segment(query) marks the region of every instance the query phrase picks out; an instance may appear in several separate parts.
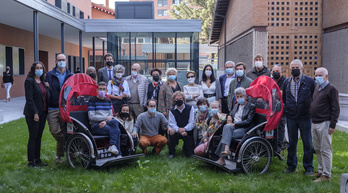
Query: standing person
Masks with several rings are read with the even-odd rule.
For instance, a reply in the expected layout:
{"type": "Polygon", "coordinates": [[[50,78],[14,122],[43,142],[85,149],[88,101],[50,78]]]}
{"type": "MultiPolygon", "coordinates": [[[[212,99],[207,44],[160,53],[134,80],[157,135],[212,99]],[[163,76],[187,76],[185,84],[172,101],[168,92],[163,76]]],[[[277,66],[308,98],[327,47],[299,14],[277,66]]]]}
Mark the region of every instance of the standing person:
{"type": "Polygon", "coordinates": [[[77,67],[75,73],[81,73],[80,68],[81,67],[77,67]]]}
{"type": "Polygon", "coordinates": [[[168,138],[169,158],[171,159],[175,157],[175,148],[178,143],[178,139],[183,139],[183,149],[187,157],[192,157],[194,150],[194,146],[193,129],[195,125],[194,116],[194,109],[191,105],[185,104],[185,97],[184,93],[180,91],[176,91],[172,96],[175,106],[170,109],[169,114],[169,125],[168,134],[169,134],[168,138]]]}
{"type": "MultiPolygon", "coordinates": [[[[286,142],[284,141],[285,135],[285,129],[286,119],[285,115],[283,115],[278,125],[278,142],[277,153],[279,153],[284,149],[286,148],[286,142]]],[[[283,69],[281,65],[277,64],[272,68],[272,75],[273,79],[277,84],[283,94],[283,92],[286,79],[283,75],[283,69]]]]}
{"type": "Polygon", "coordinates": [[[56,64],[57,66],[47,73],[46,80],[49,86],[50,96],[48,104],[48,112],[47,119],[51,134],[55,139],[57,143],[56,146],[56,163],[62,163],[61,157],[65,156],[64,155],[64,142],[62,130],[64,124],[61,119],[59,108],[59,98],[61,89],[63,85],[68,78],[73,75],[66,67],[66,58],[65,54],[61,53],[56,56],[56,64]]]}
{"type": "Polygon", "coordinates": [[[10,101],[11,99],[10,95],[10,91],[11,87],[15,84],[13,83],[14,81],[13,76],[10,71],[11,71],[10,67],[8,65],[6,68],[6,71],[3,72],[3,78],[2,87],[6,89],[6,102],[10,101]]]}
{"type": "Polygon", "coordinates": [[[222,106],[222,113],[228,114],[230,110],[228,108],[228,103],[229,89],[231,81],[235,79],[236,77],[234,70],[235,72],[235,63],[232,61],[227,61],[225,64],[224,68],[226,73],[219,77],[219,80],[221,84],[221,88],[222,98],[221,102],[222,106]]]}
{"type": "Polygon", "coordinates": [[[318,171],[315,175],[318,179],[313,182],[325,181],[330,180],[331,176],[332,160],[332,135],[335,131],[336,124],[340,113],[340,110],[338,92],[334,85],[330,84],[328,80],[328,73],[327,69],[323,68],[318,68],[315,72],[317,86],[316,87],[313,94],[313,100],[311,105],[312,127],[313,146],[317,156],[318,162],[318,171]]]}
{"type": "Polygon", "coordinates": [[[197,106],[196,103],[198,99],[204,97],[203,95],[203,91],[201,85],[199,85],[195,84],[196,74],[194,71],[189,71],[188,73],[187,71],[186,77],[189,84],[184,86],[184,92],[186,100],[186,104],[188,104],[195,108],[195,110],[197,110],[197,106]]]}
{"type": "Polygon", "coordinates": [[[90,76],[94,81],[96,81],[96,77],[97,73],[96,75],[96,70],[93,66],[89,66],[86,71],[86,74],[90,76]]]}
{"type": "Polygon", "coordinates": [[[231,81],[229,88],[227,104],[228,104],[228,108],[229,112],[232,111],[233,108],[235,104],[236,100],[234,90],[235,92],[235,89],[240,87],[245,88],[245,89],[249,87],[252,81],[251,79],[245,76],[246,67],[245,63],[241,62],[238,62],[235,67],[236,71],[236,74],[237,78],[231,81]]]}
{"type": "Polygon", "coordinates": [[[149,99],[153,99],[157,101],[158,104],[158,101],[159,91],[163,83],[161,80],[161,76],[162,74],[161,70],[155,68],[151,70],[150,75],[152,76],[152,80],[154,80],[148,84],[147,98],[149,99]]]}
{"type": "Polygon", "coordinates": [[[44,65],[40,62],[34,62],[30,69],[30,70],[25,81],[25,94],[26,102],[23,113],[25,116],[26,122],[28,126],[29,132],[29,138],[27,148],[28,162],[28,166],[31,167],[37,168],[40,166],[46,166],[48,165],[40,160],[41,140],[46,121],[47,113],[47,105],[49,97],[49,93],[48,88],[44,85],[45,72],[44,65]]]}
{"type": "Polygon", "coordinates": [[[160,112],[168,119],[169,114],[169,110],[173,107],[173,100],[172,95],[177,91],[183,91],[183,87],[180,83],[176,81],[177,71],[175,68],[168,68],[166,72],[167,80],[161,87],[159,92],[158,107],[159,105],[158,111],[160,112]]]}
{"type": "Polygon", "coordinates": [[[167,144],[167,138],[159,134],[160,127],[167,131],[168,126],[168,122],[166,118],[165,118],[163,114],[156,111],[156,107],[157,105],[156,100],[150,98],[147,102],[147,107],[148,111],[141,113],[138,117],[135,125],[133,130],[132,137],[136,137],[138,130],[140,135],[139,145],[143,153],[147,155],[147,146],[155,146],[152,150],[152,154],[158,155],[161,151],[167,144]]]}
{"type": "Polygon", "coordinates": [[[283,94],[283,101],[285,108],[285,116],[286,114],[289,141],[287,161],[288,168],[284,171],[287,173],[290,173],[295,171],[297,167],[297,156],[298,130],[300,130],[300,133],[303,144],[303,149],[304,153],[303,160],[303,166],[305,170],[305,175],[313,175],[313,157],[312,146],[311,125],[311,121],[310,112],[313,93],[315,88],[315,84],[313,78],[307,76],[303,74],[303,65],[301,61],[296,59],[291,62],[290,67],[291,72],[292,76],[286,80],[284,87],[283,94]]]}
{"type": "Polygon", "coordinates": [[[211,103],[216,100],[218,100],[220,103],[221,105],[221,88],[219,80],[216,79],[214,73],[213,67],[210,65],[206,65],[203,70],[202,77],[200,84],[202,86],[204,97],[207,98],[208,102],[211,103]]]}
{"type": "Polygon", "coordinates": [[[114,59],[112,54],[111,53],[107,53],[104,57],[104,58],[106,65],[105,67],[99,69],[98,72],[98,83],[102,81],[107,83],[108,82],[116,75],[113,72],[113,67],[114,59]]]}
{"type": "Polygon", "coordinates": [[[262,55],[261,54],[257,54],[254,59],[254,68],[250,69],[246,74],[247,77],[253,80],[260,76],[269,76],[271,75],[270,70],[266,67],[264,63],[264,59],[262,55]]]}
{"type": "Polygon", "coordinates": [[[107,89],[107,95],[108,95],[112,102],[115,114],[118,113],[119,110],[122,104],[128,104],[128,100],[131,95],[130,94],[128,83],[123,77],[125,71],[125,67],[119,64],[118,64],[113,67],[113,74],[115,75],[109,82],[108,80],[107,89]]]}
{"type": "Polygon", "coordinates": [[[140,74],[141,68],[141,67],[138,63],[134,63],[131,67],[131,75],[126,77],[125,79],[128,83],[130,91],[131,96],[129,100],[130,110],[131,115],[136,118],[139,114],[143,112],[145,107],[146,107],[147,98],[148,86],[148,79],[144,76],[140,74]]]}

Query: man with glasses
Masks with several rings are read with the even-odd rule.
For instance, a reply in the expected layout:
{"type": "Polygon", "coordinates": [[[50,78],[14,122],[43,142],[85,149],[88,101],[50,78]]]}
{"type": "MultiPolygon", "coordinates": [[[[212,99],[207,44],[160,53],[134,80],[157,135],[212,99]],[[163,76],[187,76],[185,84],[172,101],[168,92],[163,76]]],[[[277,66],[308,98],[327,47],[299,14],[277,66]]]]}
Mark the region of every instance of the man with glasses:
{"type": "Polygon", "coordinates": [[[66,57],[63,53],[59,53],[56,57],[56,67],[53,68],[53,70],[49,71],[46,76],[46,80],[47,84],[45,84],[49,87],[50,97],[48,103],[48,112],[47,119],[51,134],[55,138],[57,142],[56,149],[56,163],[62,163],[61,157],[65,156],[64,155],[64,145],[62,129],[63,125],[61,119],[59,108],[59,101],[60,91],[63,85],[68,78],[73,75],[66,67],[66,57]]]}

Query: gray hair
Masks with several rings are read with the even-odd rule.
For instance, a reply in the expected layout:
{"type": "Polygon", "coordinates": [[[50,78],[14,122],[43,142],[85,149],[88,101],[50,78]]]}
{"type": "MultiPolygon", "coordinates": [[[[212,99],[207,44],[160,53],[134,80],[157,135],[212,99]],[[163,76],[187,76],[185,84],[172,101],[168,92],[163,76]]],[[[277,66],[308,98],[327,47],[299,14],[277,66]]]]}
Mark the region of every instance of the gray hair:
{"type": "Polygon", "coordinates": [[[122,70],[123,74],[122,72],[123,76],[125,72],[125,67],[120,64],[118,64],[114,66],[113,69],[113,73],[116,74],[116,71],[122,70]]]}
{"type": "Polygon", "coordinates": [[[303,68],[303,64],[301,60],[297,59],[293,60],[290,64],[290,70],[292,68],[292,64],[300,64],[301,68],[303,68]]]}
{"type": "Polygon", "coordinates": [[[324,74],[324,76],[328,75],[328,70],[326,68],[322,67],[319,68],[315,70],[315,72],[320,71],[322,71],[324,74]]]}
{"type": "Polygon", "coordinates": [[[221,105],[218,101],[214,100],[216,101],[214,101],[210,104],[210,108],[213,104],[217,104],[220,109],[221,105]]]}
{"type": "Polygon", "coordinates": [[[283,72],[283,67],[279,64],[275,64],[272,69],[272,71],[274,67],[280,67],[281,68],[281,72],[283,72]]]}
{"type": "Polygon", "coordinates": [[[239,87],[235,89],[235,95],[240,94],[244,95],[242,96],[247,96],[245,89],[243,87],[239,87]]]}
{"type": "Polygon", "coordinates": [[[168,68],[166,71],[166,76],[168,76],[169,72],[174,71],[177,76],[177,69],[173,68],[168,68]]]}
{"type": "Polygon", "coordinates": [[[86,74],[88,74],[94,71],[96,71],[96,70],[93,66],[89,66],[86,71],[86,74]]]}
{"type": "Polygon", "coordinates": [[[235,67],[235,63],[232,61],[226,61],[225,65],[226,67],[226,64],[230,63],[234,66],[232,67],[235,67]]]}

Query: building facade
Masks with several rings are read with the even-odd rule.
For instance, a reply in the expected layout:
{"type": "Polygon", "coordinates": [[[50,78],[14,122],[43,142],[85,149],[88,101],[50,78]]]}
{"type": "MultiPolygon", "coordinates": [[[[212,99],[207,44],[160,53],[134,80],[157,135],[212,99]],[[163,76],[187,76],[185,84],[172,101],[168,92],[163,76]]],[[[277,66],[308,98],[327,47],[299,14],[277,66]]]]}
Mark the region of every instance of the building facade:
{"type": "MultiPolygon", "coordinates": [[[[150,0],[154,2],[154,18],[157,19],[172,19],[172,18],[169,14],[169,10],[173,10],[172,5],[178,5],[184,0],[150,0]]],[[[131,1],[137,1],[135,2],[142,1],[150,1],[148,0],[128,0],[131,1]]]]}

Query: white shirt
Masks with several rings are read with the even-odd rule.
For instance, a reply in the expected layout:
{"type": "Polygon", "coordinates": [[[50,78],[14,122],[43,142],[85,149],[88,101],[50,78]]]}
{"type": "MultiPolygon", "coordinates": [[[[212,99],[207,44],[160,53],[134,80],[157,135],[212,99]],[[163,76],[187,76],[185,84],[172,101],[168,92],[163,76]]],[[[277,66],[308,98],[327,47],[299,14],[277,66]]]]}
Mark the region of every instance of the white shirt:
{"type": "MultiPolygon", "coordinates": [[[[186,131],[190,131],[194,128],[195,124],[194,115],[194,109],[192,106],[189,117],[188,124],[184,127],[186,131]]],[[[177,132],[178,132],[179,127],[177,126],[177,122],[174,116],[170,110],[169,112],[169,127],[173,129],[177,132]]],[[[184,106],[182,110],[181,110],[177,108],[177,105],[175,105],[174,110],[178,109],[179,110],[181,114],[182,112],[185,108],[185,103],[184,106]]]]}
{"type": "Polygon", "coordinates": [[[239,105],[238,109],[234,117],[234,123],[241,122],[242,120],[242,115],[245,105],[239,105]]]}
{"type": "Polygon", "coordinates": [[[232,80],[235,79],[234,73],[231,77],[227,75],[226,81],[224,87],[225,88],[224,93],[224,97],[227,97],[229,94],[229,87],[232,80]]]}
{"type": "Polygon", "coordinates": [[[201,85],[197,85],[193,86],[186,85],[183,87],[186,100],[186,104],[188,104],[197,109],[197,107],[196,103],[199,98],[204,97],[203,94],[202,86],[201,85]],[[193,100],[193,95],[199,95],[199,97],[197,97],[194,99],[193,100]]]}
{"type": "MultiPolygon", "coordinates": [[[[108,83],[107,88],[107,94],[110,95],[119,96],[123,94],[121,91],[119,94],[119,87],[115,85],[112,85],[111,83],[111,79],[108,83]]],[[[126,80],[124,80],[123,85],[124,89],[124,93],[128,95],[129,95],[129,99],[131,97],[128,83],[126,80]]]]}
{"type": "MultiPolygon", "coordinates": [[[[216,93],[216,81],[213,82],[209,88],[208,87],[204,81],[202,81],[202,89],[204,94],[212,94],[216,93]]],[[[208,98],[207,99],[210,104],[217,99],[215,98],[217,97],[213,96],[208,98]]]]}

